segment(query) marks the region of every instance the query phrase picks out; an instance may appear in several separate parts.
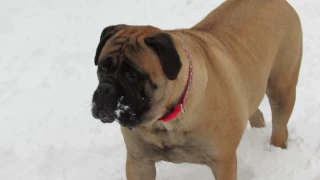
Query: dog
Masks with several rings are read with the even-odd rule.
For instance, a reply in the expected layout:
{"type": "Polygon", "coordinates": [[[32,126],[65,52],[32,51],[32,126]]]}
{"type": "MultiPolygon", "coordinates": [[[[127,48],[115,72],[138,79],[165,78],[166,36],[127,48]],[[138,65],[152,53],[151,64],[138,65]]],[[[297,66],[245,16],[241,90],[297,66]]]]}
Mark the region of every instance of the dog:
{"type": "Polygon", "coordinates": [[[272,132],[270,140],[270,144],[277,147],[286,148],[288,135],[287,125],[295,103],[296,92],[302,56],[302,28],[298,14],[286,0],[227,0],[191,28],[185,29],[164,30],[151,26],[135,26],[123,24],[108,26],[102,31],[95,56],[95,62],[99,84],[93,95],[91,112],[93,116],[105,123],[119,122],[127,150],[126,175],[128,180],[154,180],[156,175],[155,163],[159,161],[167,161],[175,163],[193,163],[206,165],[211,169],[216,180],[237,180],[237,158],[236,151],[248,123],[253,127],[260,128],[265,126],[263,115],[259,108],[261,101],[266,93],[269,100],[272,112],[272,132]]]}

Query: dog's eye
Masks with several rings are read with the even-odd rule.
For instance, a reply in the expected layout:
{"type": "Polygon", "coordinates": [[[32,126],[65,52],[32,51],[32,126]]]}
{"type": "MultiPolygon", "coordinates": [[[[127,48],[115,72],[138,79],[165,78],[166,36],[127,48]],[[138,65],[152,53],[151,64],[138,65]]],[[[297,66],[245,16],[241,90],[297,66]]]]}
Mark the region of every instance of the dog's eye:
{"type": "Polygon", "coordinates": [[[106,67],[98,66],[98,71],[100,72],[107,73],[108,71],[106,67]]]}
{"type": "Polygon", "coordinates": [[[99,63],[98,67],[98,71],[104,73],[109,73],[110,71],[111,69],[112,71],[113,65],[112,60],[109,59],[111,58],[107,58],[107,60],[105,60],[100,63],[99,63]]]}
{"type": "Polygon", "coordinates": [[[125,72],[124,75],[131,83],[136,83],[139,79],[139,74],[136,72],[133,71],[129,72],[125,72]]]}

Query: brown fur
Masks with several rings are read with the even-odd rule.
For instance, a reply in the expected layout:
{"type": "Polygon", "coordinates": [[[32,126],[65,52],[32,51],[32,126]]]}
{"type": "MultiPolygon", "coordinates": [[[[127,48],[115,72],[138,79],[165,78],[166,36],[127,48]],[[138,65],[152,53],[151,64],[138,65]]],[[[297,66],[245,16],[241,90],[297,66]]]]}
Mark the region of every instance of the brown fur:
{"type": "Polygon", "coordinates": [[[272,127],[271,144],[285,149],[288,136],[287,124],[295,102],[295,91],[298,79],[302,53],[302,33],[300,21],[295,11],[285,0],[228,0],[209,14],[200,22],[189,29],[165,31],[149,26],[128,26],[120,30],[103,48],[101,55],[110,54],[116,52],[125,55],[133,61],[144,71],[148,72],[151,79],[159,85],[158,90],[149,93],[153,96],[152,108],[145,118],[150,119],[133,130],[121,127],[127,150],[127,180],[155,180],[155,162],[164,160],[176,163],[183,162],[205,164],[211,168],[216,180],[237,180],[236,151],[249,119],[252,127],[264,127],[263,115],[258,108],[266,92],[269,99],[272,111],[272,127]],[[144,44],[143,39],[157,32],[169,33],[173,39],[183,65],[177,79],[170,82],[163,74],[156,54],[144,44]],[[173,120],[166,123],[156,120],[166,113],[170,107],[178,103],[186,85],[189,65],[186,55],[180,44],[184,45],[190,54],[193,62],[194,70],[193,82],[186,104],[186,113],[181,113],[173,120]]]}

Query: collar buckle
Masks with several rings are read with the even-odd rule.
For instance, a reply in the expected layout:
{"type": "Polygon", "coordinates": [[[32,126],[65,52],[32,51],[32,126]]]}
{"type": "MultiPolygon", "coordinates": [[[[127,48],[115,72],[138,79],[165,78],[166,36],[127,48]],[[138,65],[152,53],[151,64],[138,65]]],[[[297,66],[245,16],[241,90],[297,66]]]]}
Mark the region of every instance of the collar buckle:
{"type": "Polygon", "coordinates": [[[186,109],[183,103],[181,103],[180,102],[181,110],[184,114],[186,111],[186,109]]]}

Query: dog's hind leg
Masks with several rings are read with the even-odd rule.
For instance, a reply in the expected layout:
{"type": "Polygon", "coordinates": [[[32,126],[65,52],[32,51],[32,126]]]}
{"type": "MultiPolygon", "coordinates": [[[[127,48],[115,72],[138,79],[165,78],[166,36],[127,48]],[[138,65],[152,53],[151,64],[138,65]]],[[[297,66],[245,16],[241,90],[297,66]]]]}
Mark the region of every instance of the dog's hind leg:
{"type": "Polygon", "coordinates": [[[279,60],[269,76],[268,86],[267,89],[267,94],[271,108],[272,114],[272,133],[270,143],[277,147],[286,148],[286,142],[288,137],[288,133],[287,124],[288,122],[294,107],[296,96],[296,87],[298,80],[299,72],[301,61],[302,49],[298,49],[295,51],[291,51],[287,50],[285,54],[281,54],[281,59],[278,58],[276,61],[279,60]]]}
{"type": "Polygon", "coordinates": [[[264,118],[262,113],[258,108],[257,110],[249,119],[249,120],[251,127],[256,128],[260,128],[265,127],[265,123],[264,118]]]}
{"type": "Polygon", "coordinates": [[[284,8],[283,11],[287,11],[288,15],[287,17],[286,30],[282,35],[278,50],[269,76],[267,88],[267,94],[271,108],[272,114],[272,133],[270,143],[277,147],[286,148],[286,142],[288,137],[288,133],[287,124],[288,122],[294,107],[296,96],[296,89],[301,63],[303,47],[303,41],[301,25],[299,18],[295,11],[290,6],[286,6],[289,8],[284,8]]]}
{"type": "Polygon", "coordinates": [[[267,92],[269,99],[270,104],[272,113],[272,133],[270,143],[275,146],[277,147],[286,148],[286,143],[288,136],[287,124],[291,115],[294,106],[296,94],[295,89],[295,87],[289,87],[285,89],[273,88],[269,88],[267,92]]]}

